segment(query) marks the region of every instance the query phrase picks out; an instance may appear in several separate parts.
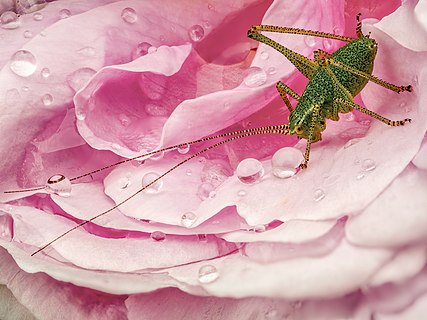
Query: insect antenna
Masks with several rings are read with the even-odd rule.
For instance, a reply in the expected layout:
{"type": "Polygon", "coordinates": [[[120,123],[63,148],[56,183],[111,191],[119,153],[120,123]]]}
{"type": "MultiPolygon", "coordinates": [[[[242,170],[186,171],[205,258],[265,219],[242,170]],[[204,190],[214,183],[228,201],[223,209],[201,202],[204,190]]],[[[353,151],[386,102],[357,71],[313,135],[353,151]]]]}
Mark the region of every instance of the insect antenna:
{"type": "MultiPolygon", "coordinates": [[[[180,147],[201,142],[225,137],[226,139],[215,143],[201,150],[181,161],[147,184],[133,194],[109,209],[103,212],[98,214],[91,218],[80,223],[63,233],[40,248],[31,254],[32,257],[71,232],[79,228],[112,211],[133,198],[182,165],[187,162],[210,150],[227,143],[239,139],[255,135],[270,134],[276,134],[289,135],[289,128],[287,124],[280,125],[267,126],[241,130],[220,134],[203,138],[186,143],[164,148],[129,159],[124,160],[71,179],[69,180],[76,180],[86,176],[112,167],[113,166],[163,151],[171,150],[180,147]]],[[[11,194],[11,191],[6,192],[11,194]]]]}

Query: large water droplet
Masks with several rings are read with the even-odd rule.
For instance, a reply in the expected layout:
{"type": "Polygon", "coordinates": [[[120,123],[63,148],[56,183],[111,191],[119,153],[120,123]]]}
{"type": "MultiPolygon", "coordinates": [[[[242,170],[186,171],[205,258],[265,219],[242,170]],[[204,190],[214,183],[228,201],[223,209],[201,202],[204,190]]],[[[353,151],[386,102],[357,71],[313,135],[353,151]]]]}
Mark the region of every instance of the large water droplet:
{"type": "Polygon", "coordinates": [[[258,182],[262,177],[264,173],[264,169],[262,164],[259,160],[252,158],[248,158],[243,160],[242,160],[237,167],[236,172],[238,179],[242,182],[246,184],[252,184],[258,182]]]}
{"type": "Polygon", "coordinates": [[[7,91],[6,94],[5,101],[7,105],[12,106],[17,104],[21,97],[20,96],[19,91],[15,88],[7,91]]]}
{"type": "Polygon", "coordinates": [[[52,95],[47,93],[42,96],[42,101],[45,106],[49,106],[52,105],[53,101],[53,97],[52,95]]]}
{"type": "Polygon", "coordinates": [[[322,200],[325,196],[325,192],[321,189],[316,189],[314,192],[314,201],[318,202],[318,201],[322,200]]]}
{"type": "Polygon", "coordinates": [[[4,29],[15,29],[19,27],[20,26],[20,22],[19,15],[18,15],[14,12],[10,11],[6,11],[1,14],[0,19],[1,27],[4,29]]]}
{"type": "Polygon", "coordinates": [[[180,145],[177,149],[180,154],[184,154],[188,153],[190,149],[190,145],[188,144],[182,144],[184,145],[180,145]]]}
{"type": "Polygon", "coordinates": [[[67,83],[70,87],[72,89],[76,92],[83,88],[90,79],[96,72],[96,71],[90,68],[86,67],[85,68],[81,68],[75,71],[68,75],[66,79],[67,83]]]}
{"type": "Polygon", "coordinates": [[[279,178],[287,178],[292,177],[296,173],[299,166],[303,161],[304,157],[301,151],[295,148],[291,147],[286,147],[276,151],[271,160],[272,164],[272,170],[274,175],[279,178]]]}
{"type": "Polygon", "coordinates": [[[60,19],[65,19],[71,16],[71,14],[70,10],[66,9],[63,9],[59,11],[59,15],[60,19]]]}
{"type": "Polygon", "coordinates": [[[181,218],[181,223],[184,227],[189,228],[194,224],[197,218],[197,216],[192,212],[188,212],[184,214],[183,214],[181,218]]]}
{"type": "Polygon", "coordinates": [[[136,59],[149,53],[149,49],[153,46],[150,43],[146,42],[142,42],[138,44],[133,53],[132,56],[133,59],[136,59]]]}
{"type": "Polygon", "coordinates": [[[246,86],[251,87],[257,87],[262,85],[266,83],[267,78],[267,74],[266,73],[262,68],[256,67],[250,67],[250,68],[246,70],[245,75],[244,82],[246,86]]]}
{"type": "Polygon", "coordinates": [[[210,197],[210,195],[214,190],[215,189],[213,185],[210,183],[205,182],[200,185],[197,192],[198,197],[202,200],[204,200],[210,197]]]}
{"type": "Polygon", "coordinates": [[[32,53],[26,50],[19,50],[12,55],[10,64],[10,68],[13,72],[19,76],[23,77],[27,77],[33,74],[37,68],[37,64],[36,59],[32,53]]]}
{"type": "Polygon", "coordinates": [[[157,180],[157,181],[153,183],[156,179],[158,179],[160,175],[154,172],[150,172],[146,174],[145,174],[142,179],[142,187],[146,187],[145,191],[146,193],[155,194],[160,192],[163,185],[163,181],[161,180],[157,180]]]}
{"type": "Polygon", "coordinates": [[[130,24],[137,22],[138,18],[138,16],[135,10],[132,8],[126,7],[128,8],[124,8],[121,13],[121,17],[123,20],[124,21],[130,24]]]}
{"type": "Polygon", "coordinates": [[[164,241],[166,239],[166,235],[163,232],[159,231],[154,231],[150,236],[152,240],[157,242],[164,241]]]}
{"type": "Polygon", "coordinates": [[[45,186],[45,190],[49,193],[58,195],[64,197],[69,197],[71,194],[72,185],[69,179],[63,175],[59,174],[50,177],[47,182],[45,186]]]}
{"type": "Polygon", "coordinates": [[[204,265],[199,269],[198,278],[199,282],[205,284],[211,283],[218,279],[219,275],[219,273],[215,266],[211,265],[204,265]]]}
{"type": "Polygon", "coordinates": [[[41,13],[38,12],[33,14],[33,18],[35,21],[39,21],[43,20],[44,17],[43,16],[41,13]]]}
{"type": "Polygon", "coordinates": [[[202,26],[198,25],[192,25],[188,31],[188,32],[190,39],[194,42],[200,42],[204,35],[204,30],[202,26]]]}
{"type": "Polygon", "coordinates": [[[376,164],[375,164],[374,160],[370,159],[365,159],[362,163],[362,167],[364,171],[368,172],[374,170],[376,168],[376,164]]]}
{"type": "Polygon", "coordinates": [[[46,79],[50,77],[50,69],[48,68],[43,68],[40,73],[42,77],[42,78],[46,79]]]}

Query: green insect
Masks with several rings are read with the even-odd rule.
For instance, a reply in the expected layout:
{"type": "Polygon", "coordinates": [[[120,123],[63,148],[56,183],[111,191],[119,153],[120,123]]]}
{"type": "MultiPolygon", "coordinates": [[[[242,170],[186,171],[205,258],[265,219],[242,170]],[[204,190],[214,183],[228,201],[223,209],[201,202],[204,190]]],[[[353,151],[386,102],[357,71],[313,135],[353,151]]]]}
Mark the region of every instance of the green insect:
{"type": "MultiPolygon", "coordinates": [[[[123,163],[144,158],[157,153],[184,147],[206,141],[225,138],[181,161],[134,193],[111,208],[94,216],[90,219],[82,222],[57,237],[36,251],[32,255],[36,254],[74,230],[112,211],[133,198],[188,161],[212,149],[231,141],[253,135],[272,134],[296,135],[308,141],[304,156],[304,162],[299,166],[303,169],[307,167],[311,144],[321,140],[321,133],[326,127],[325,119],[339,121],[339,113],[345,113],[356,109],[391,126],[401,126],[412,120],[406,119],[396,121],[390,120],[353,102],[353,98],[360,92],[370,80],[388,89],[399,93],[403,91],[412,91],[412,86],[397,86],[384,81],[372,75],[373,65],[377,50],[377,43],[367,35],[363,35],[359,15],[357,17],[357,38],[353,38],[321,32],[294,28],[262,25],[253,26],[248,32],[249,37],[272,47],[283,54],[303,74],[308,78],[309,82],[301,96],[285,84],[279,81],[276,86],[290,113],[288,124],[260,127],[225,133],[211,136],[154,151],[129,159],[124,160],[82,175],[68,179],[71,182],[123,163]],[[314,51],[314,60],[309,59],[283,46],[259,32],[263,31],[315,36],[349,42],[332,54],[320,50],[314,51]],[[292,107],[287,95],[298,101],[296,107],[292,107]]],[[[48,180],[48,185],[63,181],[65,177],[61,175],[57,175],[48,180]]],[[[42,190],[44,186],[23,190],[5,191],[11,193],[42,190]]]]}

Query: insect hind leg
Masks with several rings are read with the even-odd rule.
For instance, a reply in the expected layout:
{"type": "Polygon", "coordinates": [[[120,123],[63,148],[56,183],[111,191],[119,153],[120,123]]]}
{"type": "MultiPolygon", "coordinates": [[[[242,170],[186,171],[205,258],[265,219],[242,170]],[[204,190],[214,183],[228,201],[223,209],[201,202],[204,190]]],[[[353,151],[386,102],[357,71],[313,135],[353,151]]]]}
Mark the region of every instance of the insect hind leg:
{"type": "Polygon", "coordinates": [[[287,96],[287,94],[288,94],[294,98],[295,100],[299,101],[300,97],[294,90],[282,82],[280,81],[276,84],[276,88],[280,94],[282,99],[287,107],[290,113],[294,112],[293,111],[293,108],[287,96]]]}

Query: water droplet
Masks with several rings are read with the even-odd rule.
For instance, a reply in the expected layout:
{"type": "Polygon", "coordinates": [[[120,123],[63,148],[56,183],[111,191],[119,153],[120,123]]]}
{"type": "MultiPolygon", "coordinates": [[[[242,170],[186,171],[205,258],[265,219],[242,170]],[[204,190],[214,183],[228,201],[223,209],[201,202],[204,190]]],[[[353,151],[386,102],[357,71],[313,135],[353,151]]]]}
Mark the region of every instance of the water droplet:
{"type": "Polygon", "coordinates": [[[352,139],[348,141],[347,141],[343,147],[345,149],[346,149],[360,142],[362,140],[360,139],[352,139]]]}
{"type": "Polygon", "coordinates": [[[112,149],[117,151],[121,150],[121,145],[117,143],[112,143],[111,146],[112,149]]]}
{"type": "Polygon", "coordinates": [[[153,46],[152,46],[148,48],[148,52],[149,54],[153,53],[157,51],[157,47],[153,46]]]}
{"type": "Polygon", "coordinates": [[[40,73],[43,78],[45,79],[49,78],[50,74],[50,70],[47,68],[43,68],[40,73]]]}
{"type": "Polygon", "coordinates": [[[146,42],[142,42],[138,44],[133,53],[132,58],[135,59],[144,56],[149,53],[149,51],[152,46],[150,43],[146,42]]]}
{"type": "Polygon", "coordinates": [[[21,97],[20,96],[19,91],[15,88],[7,91],[6,94],[5,101],[7,105],[12,106],[17,104],[21,97]]]}
{"type": "Polygon", "coordinates": [[[29,30],[25,30],[23,34],[24,38],[29,38],[33,37],[33,33],[29,30]]]}
{"type": "Polygon", "coordinates": [[[22,91],[27,92],[29,91],[29,87],[27,86],[23,86],[22,89],[22,91]]]}
{"type": "Polygon", "coordinates": [[[326,51],[328,51],[332,49],[333,45],[331,40],[329,39],[323,39],[323,46],[326,51]]]}
{"type": "Polygon", "coordinates": [[[184,214],[183,214],[181,218],[181,223],[184,227],[189,228],[194,224],[197,218],[197,216],[192,212],[188,212],[184,214]]]}
{"type": "Polygon", "coordinates": [[[262,51],[260,55],[261,59],[263,60],[267,60],[269,57],[269,53],[266,51],[262,51]]]}
{"type": "Polygon", "coordinates": [[[202,20],[202,25],[204,29],[209,29],[211,26],[210,22],[206,20],[204,20],[203,22],[202,20]]]}
{"type": "Polygon", "coordinates": [[[250,68],[246,70],[245,75],[244,82],[246,86],[251,87],[257,87],[262,85],[266,83],[267,78],[267,74],[266,73],[262,68],[256,67],[250,67],[250,68]]]}
{"type": "Polygon", "coordinates": [[[359,172],[356,177],[357,180],[360,180],[364,178],[365,177],[365,173],[361,172],[359,172]]]}
{"type": "Polygon", "coordinates": [[[246,195],[247,194],[246,191],[242,190],[239,190],[237,194],[238,194],[238,196],[242,197],[246,195]]]}
{"type": "Polygon", "coordinates": [[[210,197],[211,191],[212,193],[215,188],[211,183],[207,183],[205,182],[200,185],[197,192],[198,197],[202,200],[204,200],[210,197]]]}
{"type": "Polygon", "coordinates": [[[76,110],[76,118],[81,121],[85,120],[86,116],[85,112],[82,110],[76,110]]]}
{"type": "Polygon", "coordinates": [[[6,11],[1,14],[0,19],[1,27],[4,29],[15,29],[19,27],[20,26],[20,22],[19,15],[18,15],[14,12],[10,11],[6,11]]]}
{"type": "Polygon", "coordinates": [[[277,73],[277,71],[275,67],[271,67],[267,69],[267,73],[268,75],[272,75],[277,73]]]}
{"type": "Polygon", "coordinates": [[[202,26],[198,25],[192,25],[188,31],[188,32],[190,39],[194,42],[199,42],[204,36],[204,30],[202,26]]]}
{"type": "Polygon", "coordinates": [[[376,168],[376,164],[375,164],[374,160],[370,159],[365,159],[362,163],[362,167],[365,172],[368,172],[374,170],[376,168]]]}
{"type": "Polygon", "coordinates": [[[36,21],[40,21],[44,19],[42,18],[44,18],[42,14],[38,12],[37,12],[33,14],[33,19],[36,21]]]}
{"type": "Polygon", "coordinates": [[[295,148],[291,147],[286,147],[276,151],[271,160],[272,164],[272,170],[275,177],[282,178],[287,178],[292,177],[296,173],[299,166],[303,161],[304,157],[301,151],[295,148]]]}
{"type": "Polygon", "coordinates": [[[218,279],[219,275],[218,271],[215,266],[211,265],[204,265],[199,269],[198,278],[199,282],[205,284],[211,283],[218,279]]]}
{"type": "Polygon", "coordinates": [[[17,75],[23,77],[27,77],[33,74],[35,71],[37,67],[36,59],[32,53],[26,50],[19,50],[12,55],[10,65],[10,69],[17,75]]]}
{"type": "Polygon", "coordinates": [[[418,77],[419,76],[415,75],[412,80],[412,85],[414,86],[418,86],[418,77]]]}
{"type": "Polygon", "coordinates": [[[121,17],[123,20],[124,21],[130,24],[137,22],[138,18],[138,16],[135,10],[132,8],[126,7],[128,8],[124,8],[121,13],[121,17]]]}
{"type": "Polygon", "coordinates": [[[150,172],[146,174],[145,174],[142,179],[142,187],[147,189],[145,189],[145,193],[155,194],[160,192],[163,185],[163,181],[161,180],[160,180],[154,181],[159,178],[161,176],[154,172],[150,172]]]}
{"type": "Polygon", "coordinates": [[[118,116],[120,122],[123,127],[127,127],[131,124],[131,120],[126,114],[122,113],[118,116]]]}
{"type": "Polygon", "coordinates": [[[95,54],[96,53],[95,48],[88,46],[86,47],[84,47],[78,50],[77,53],[78,53],[85,57],[93,57],[95,54]]]}
{"type": "Polygon", "coordinates": [[[264,173],[264,169],[262,164],[259,160],[252,158],[247,158],[243,160],[242,160],[237,167],[236,172],[238,179],[242,182],[246,184],[252,184],[258,182],[262,177],[264,173]]]}
{"type": "Polygon", "coordinates": [[[251,230],[252,231],[256,233],[261,233],[266,231],[266,226],[262,224],[254,226],[251,230]]]}
{"type": "Polygon", "coordinates": [[[355,117],[354,113],[352,112],[348,112],[345,116],[346,121],[354,121],[355,117]]]}
{"type": "Polygon", "coordinates": [[[59,15],[60,19],[65,19],[71,16],[71,14],[70,10],[66,9],[63,9],[59,11],[59,15]]]}
{"type": "Polygon", "coordinates": [[[325,196],[325,194],[323,190],[321,189],[316,189],[314,192],[314,201],[318,202],[318,201],[322,200],[325,196]]]}
{"type": "Polygon", "coordinates": [[[208,7],[208,9],[212,11],[216,8],[211,4],[209,2],[208,7]]]}
{"type": "Polygon", "coordinates": [[[187,169],[186,171],[186,175],[189,176],[193,175],[192,174],[192,170],[191,169],[187,169]]]}
{"type": "Polygon", "coordinates": [[[42,101],[45,106],[49,106],[52,105],[53,101],[53,96],[50,94],[44,94],[42,97],[42,101]]]}
{"type": "Polygon", "coordinates": [[[120,178],[118,184],[119,184],[119,188],[122,190],[126,189],[127,188],[131,185],[130,174],[128,174],[124,177],[120,178]]]}
{"type": "Polygon", "coordinates": [[[314,47],[317,45],[317,39],[313,36],[306,36],[304,40],[304,41],[306,44],[308,46],[313,48],[314,47]]]}
{"type": "Polygon", "coordinates": [[[159,231],[155,231],[153,232],[152,232],[150,236],[153,241],[158,241],[156,242],[164,241],[166,239],[166,235],[163,232],[159,231]]]}
{"type": "Polygon", "coordinates": [[[63,175],[59,174],[51,176],[48,180],[45,186],[45,190],[49,193],[58,195],[64,197],[69,197],[71,194],[72,185],[69,179],[63,175]]]}
{"type": "Polygon", "coordinates": [[[190,145],[188,144],[182,144],[184,145],[180,145],[177,149],[180,154],[184,154],[188,153],[190,149],[190,145]]]}
{"type": "Polygon", "coordinates": [[[67,83],[70,87],[72,89],[76,92],[83,88],[90,79],[96,72],[96,71],[90,68],[86,67],[85,68],[81,68],[75,71],[68,75],[66,79],[67,83]]]}

